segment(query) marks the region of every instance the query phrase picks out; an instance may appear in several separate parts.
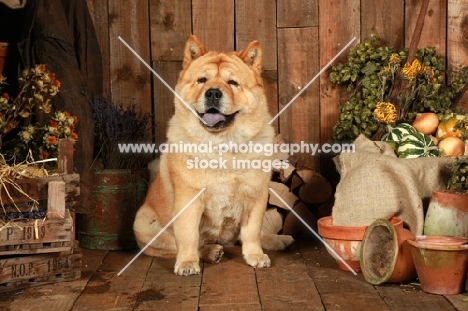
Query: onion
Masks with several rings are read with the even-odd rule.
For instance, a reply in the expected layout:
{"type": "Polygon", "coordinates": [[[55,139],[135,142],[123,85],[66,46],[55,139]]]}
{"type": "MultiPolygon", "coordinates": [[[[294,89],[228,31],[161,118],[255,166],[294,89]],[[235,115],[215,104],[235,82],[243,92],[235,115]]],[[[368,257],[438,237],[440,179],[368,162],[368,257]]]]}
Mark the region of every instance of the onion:
{"type": "Polygon", "coordinates": [[[427,135],[430,135],[435,133],[439,124],[439,119],[438,115],[432,112],[426,112],[424,113],[418,113],[412,125],[417,131],[427,135]]]}
{"type": "Polygon", "coordinates": [[[456,156],[463,155],[465,152],[465,145],[463,141],[460,138],[451,136],[445,138],[439,142],[438,146],[441,151],[447,156],[456,156]]]}

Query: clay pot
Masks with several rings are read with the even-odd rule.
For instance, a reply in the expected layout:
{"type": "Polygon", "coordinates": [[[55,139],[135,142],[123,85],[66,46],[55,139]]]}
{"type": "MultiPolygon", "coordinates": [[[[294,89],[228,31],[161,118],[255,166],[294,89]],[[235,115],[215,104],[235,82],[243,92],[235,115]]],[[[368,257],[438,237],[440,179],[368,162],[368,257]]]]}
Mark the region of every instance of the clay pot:
{"type": "Polygon", "coordinates": [[[468,256],[468,238],[453,237],[447,236],[417,236],[416,238],[407,240],[411,247],[411,251],[419,280],[423,291],[435,294],[460,294],[464,289],[467,272],[468,256]]]}
{"type": "Polygon", "coordinates": [[[437,190],[432,193],[425,219],[424,226],[424,235],[434,235],[468,237],[468,193],[458,192],[447,190],[437,191],[437,190]]]}
{"type": "Polygon", "coordinates": [[[361,245],[360,262],[363,275],[366,281],[372,284],[377,285],[387,282],[389,283],[396,282],[406,282],[416,278],[416,272],[410,249],[410,245],[405,242],[409,239],[414,239],[414,234],[401,226],[395,226],[389,221],[385,219],[378,219],[369,226],[366,231],[361,245]]]}
{"type": "MultiPolygon", "coordinates": [[[[327,216],[318,220],[318,232],[331,249],[356,272],[361,271],[360,260],[360,248],[366,230],[368,226],[336,226],[332,224],[332,216],[327,216]]],[[[331,250],[327,248],[327,251],[335,258],[340,269],[346,271],[350,271],[343,262],[336,257],[331,250]]],[[[395,226],[403,227],[403,221],[396,217],[394,217],[389,221],[395,226]]]]}

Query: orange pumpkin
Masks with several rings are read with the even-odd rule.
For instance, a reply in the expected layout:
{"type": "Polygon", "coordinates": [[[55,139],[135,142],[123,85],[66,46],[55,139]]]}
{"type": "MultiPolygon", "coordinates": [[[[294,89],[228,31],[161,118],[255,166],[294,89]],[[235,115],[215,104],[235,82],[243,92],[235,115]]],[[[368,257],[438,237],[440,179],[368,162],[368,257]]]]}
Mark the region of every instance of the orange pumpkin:
{"type": "Polygon", "coordinates": [[[437,131],[437,137],[439,140],[448,137],[460,137],[460,130],[454,130],[454,126],[455,126],[458,120],[458,118],[456,117],[452,117],[448,119],[439,123],[437,131]]]}

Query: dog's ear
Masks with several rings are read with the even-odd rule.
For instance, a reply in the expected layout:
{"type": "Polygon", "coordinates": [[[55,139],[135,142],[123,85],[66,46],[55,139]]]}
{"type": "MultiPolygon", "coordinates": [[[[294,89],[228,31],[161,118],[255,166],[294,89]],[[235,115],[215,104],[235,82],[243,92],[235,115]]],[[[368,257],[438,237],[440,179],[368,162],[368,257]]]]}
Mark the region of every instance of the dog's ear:
{"type": "Polygon", "coordinates": [[[203,55],[207,52],[203,44],[199,41],[197,37],[193,35],[191,35],[187,41],[185,46],[184,55],[183,65],[183,69],[185,69],[190,65],[192,61],[203,55]]]}
{"type": "Polygon", "coordinates": [[[261,44],[257,41],[252,41],[247,47],[246,49],[238,53],[238,56],[250,67],[259,74],[261,73],[262,67],[262,49],[261,44]]]}

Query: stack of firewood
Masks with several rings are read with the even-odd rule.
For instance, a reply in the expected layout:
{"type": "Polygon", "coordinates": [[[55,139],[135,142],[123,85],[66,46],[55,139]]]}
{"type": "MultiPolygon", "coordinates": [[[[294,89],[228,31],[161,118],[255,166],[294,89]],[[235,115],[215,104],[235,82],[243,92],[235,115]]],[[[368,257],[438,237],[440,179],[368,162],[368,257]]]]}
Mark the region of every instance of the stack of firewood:
{"type": "Polygon", "coordinates": [[[334,197],[334,189],[333,184],[315,170],[305,167],[295,166],[289,163],[288,168],[279,170],[273,174],[273,178],[270,182],[270,187],[280,196],[282,200],[278,199],[274,194],[270,193],[268,204],[264,219],[263,228],[264,233],[279,233],[306,238],[314,236],[298,217],[289,209],[293,209],[295,213],[301,217],[310,227],[316,231],[316,223],[318,218],[330,215],[334,197]]]}

